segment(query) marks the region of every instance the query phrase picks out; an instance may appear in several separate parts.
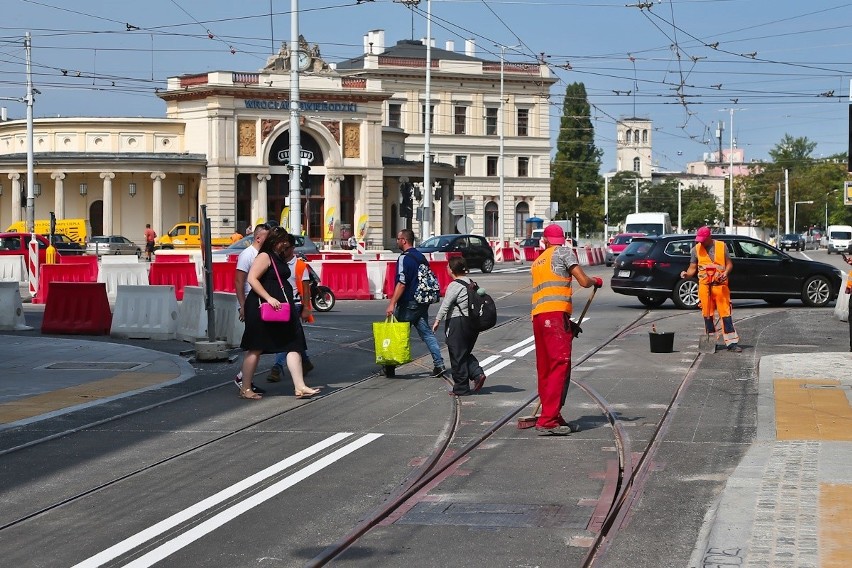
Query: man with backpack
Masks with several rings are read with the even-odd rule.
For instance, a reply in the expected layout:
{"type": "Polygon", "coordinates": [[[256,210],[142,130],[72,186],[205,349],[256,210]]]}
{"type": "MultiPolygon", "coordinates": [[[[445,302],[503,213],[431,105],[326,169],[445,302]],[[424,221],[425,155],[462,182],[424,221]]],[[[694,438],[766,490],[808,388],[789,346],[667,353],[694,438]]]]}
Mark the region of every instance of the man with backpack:
{"type": "MultiPolygon", "coordinates": [[[[428,322],[428,311],[430,303],[437,303],[439,296],[436,289],[437,280],[424,255],[414,247],[414,233],[409,229],[401,229],[397,237],[397,243],[402,251],[396,266],[395,287],[386,311],[387,316],[394,315],[400,322],[408,322],[417,330],[418,334],[429,350],[433,360],[433,369],[430,376],[441,377],[446,371],[438,342],[428,322]]],[[[385,366],[385,376],[394,376],[394,368],[385,366]]]]}

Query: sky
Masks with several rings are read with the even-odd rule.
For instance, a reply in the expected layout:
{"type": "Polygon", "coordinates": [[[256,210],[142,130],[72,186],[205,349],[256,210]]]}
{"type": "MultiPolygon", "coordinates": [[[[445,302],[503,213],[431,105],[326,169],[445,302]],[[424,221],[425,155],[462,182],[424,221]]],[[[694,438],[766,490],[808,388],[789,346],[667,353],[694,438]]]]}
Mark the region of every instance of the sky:
{"type": "MultiPolygon", "coordinates": [[[[744,148],[746,160],[765,160],[786,134],[816,142],[815,157],[847,152],[852,71],[852,2],[769,0],[566,1],[552,0],[431,0],[432,36],[438,48],[451,39],[461,53],[466,39],[475,39],[478,57],[498,61],[502,44],[509,62],[530,62],[543,57],[558,80],[550,92],[552,139],[557,135],[566,85],[582,81],[588,94],[597,146],[603,151],[602,173],[614,169],[616,120],[636,116],[653,120],[653,161],[660,171],[677,171],[719,149],[718,124],[723,121],[722,145],[744,148]]],[[[19,99],[26,94],[25,32],[32,35],[32,72],[35,89],[34,116],[164,117],[165,104],[153,94],[169,77],[217,70],[255,72],[290,38],[292,0],[143,0],[4,0],[0,26],[0,99],[19,99]]],[[[369,30],[384,29],[387,44],[426,37],[427,0],[299,0],[299,31],[311,44],[317,43],[326,62],[338,62],[363,53],[363,37],[369,30]]],[[[10,119],[25,118],[26,107],[18,100],[0,100],[10,119]]]]}

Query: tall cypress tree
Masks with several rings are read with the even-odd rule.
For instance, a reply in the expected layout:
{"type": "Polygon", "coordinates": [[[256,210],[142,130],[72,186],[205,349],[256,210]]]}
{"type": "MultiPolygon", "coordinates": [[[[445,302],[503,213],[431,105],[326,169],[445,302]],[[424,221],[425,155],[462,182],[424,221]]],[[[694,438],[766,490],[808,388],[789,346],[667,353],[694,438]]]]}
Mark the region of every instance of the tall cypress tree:
{"type": "Polygon", "coordinates": [[[600,171],[602,151],[594,145],[594,130],[590,117],[590,106],[587,99],[587,94],[583,83],[574,83],[567,86],[565,94],[559,134],[557,140],[557,151],[552,166],[551,191],[551,200],[559,202],[559,218],[574,220],[574,212],[580,212],[581,232],[599,231],[602,224],[602,212],[600,171]],[[575,196],[579,190],[579,199],[575,196]]]}

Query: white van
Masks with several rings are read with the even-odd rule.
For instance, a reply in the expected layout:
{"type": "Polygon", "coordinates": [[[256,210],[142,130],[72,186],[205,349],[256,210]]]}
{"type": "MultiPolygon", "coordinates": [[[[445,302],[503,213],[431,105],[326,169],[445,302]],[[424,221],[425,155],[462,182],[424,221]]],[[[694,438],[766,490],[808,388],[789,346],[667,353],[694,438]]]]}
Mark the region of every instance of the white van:
{"type": "Polygon", "coordinates": [[[649,212],[645,213],[627,214],[624,233],[641,233],[658,236],[673,233],[673,230],[669,214],[664,212],[649,212]]]}
{"type": "Polygon", "coordinates": [[[848,225],[829,225],[827,229],[827,251],[829,255],[833,252],[839,253],[846,252],[852,240],[852,226],[848,225]]]}

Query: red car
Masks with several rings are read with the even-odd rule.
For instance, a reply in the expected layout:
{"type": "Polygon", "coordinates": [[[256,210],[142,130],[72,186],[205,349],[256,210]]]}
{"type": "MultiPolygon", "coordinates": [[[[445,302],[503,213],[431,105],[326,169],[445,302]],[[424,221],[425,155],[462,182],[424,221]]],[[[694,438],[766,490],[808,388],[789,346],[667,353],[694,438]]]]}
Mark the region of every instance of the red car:
{"type": "MultiPolygon", "coordinates": [[[[5,233],[0,233],[0,256],[18,255],[22,256],[26,259],[28,255],[28,245],[32,235],[28,233],[7,232],[5,233]]],[[[48,239],[41,235],[35,235],[38,242],[39,256],[39,263],[43,264],[45,261],[46,248],[48,247],[48,239]]]]}
{"type": "Polygon", "coordinates": [[[623,251],[632,240],[633,237],[646,235],[643,233],[621,233],[614,236],[610,242],[606,247],[605,252],[605,262],[607,267],[612,266],[616,257],[623,251]]]}

